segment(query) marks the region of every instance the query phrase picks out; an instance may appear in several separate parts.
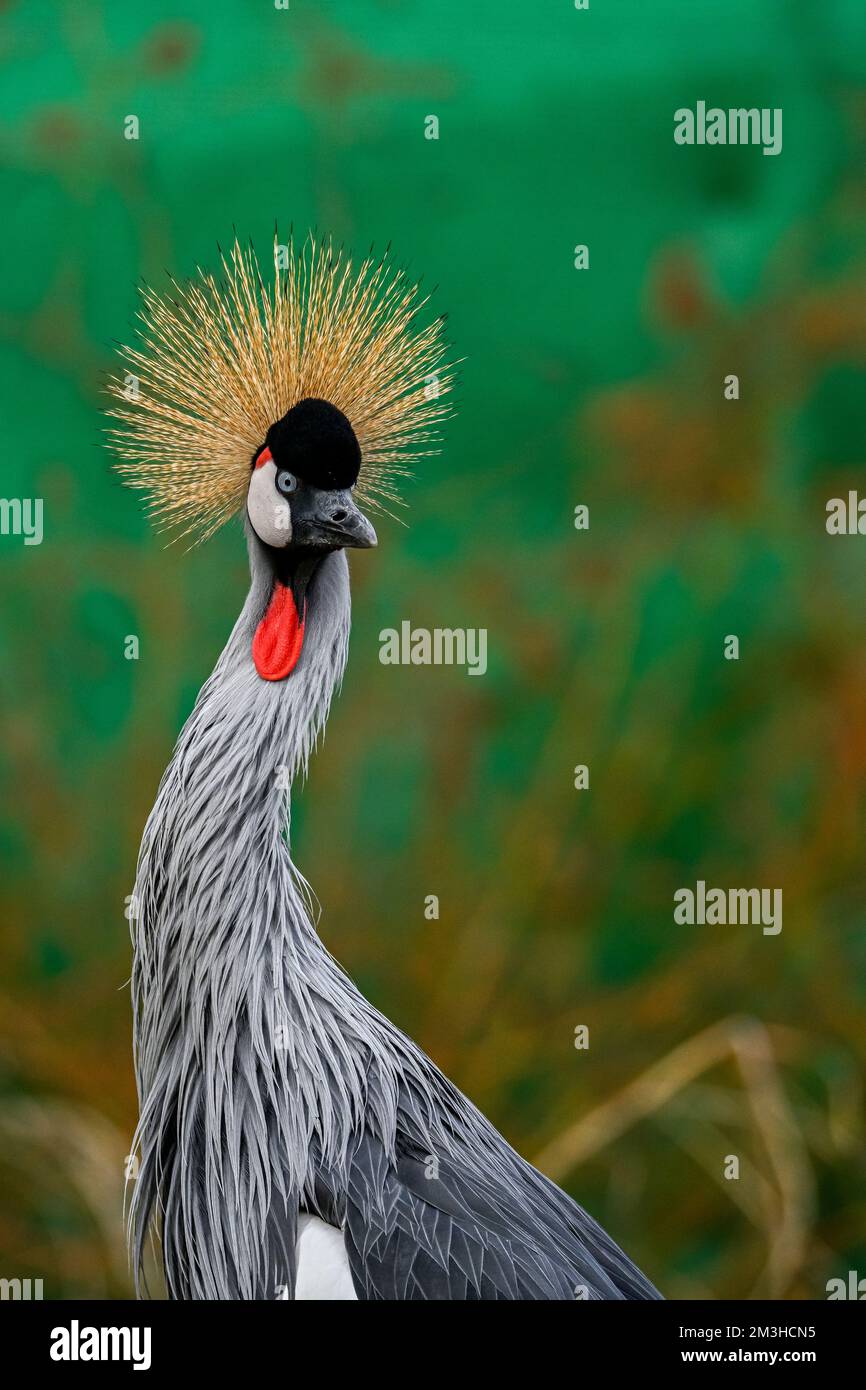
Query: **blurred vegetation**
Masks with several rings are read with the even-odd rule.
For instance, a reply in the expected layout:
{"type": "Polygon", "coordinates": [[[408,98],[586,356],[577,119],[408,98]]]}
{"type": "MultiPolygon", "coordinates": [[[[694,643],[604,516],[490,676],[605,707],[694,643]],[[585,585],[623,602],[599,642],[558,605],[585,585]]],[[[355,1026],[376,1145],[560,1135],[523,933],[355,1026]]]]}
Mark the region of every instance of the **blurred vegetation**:
{"type": "Polygon", "coordinates": [[[44,1278],[47,1297],[129,1295],[121,1232],[123,1161],[136,1114],[129,1041],[127,896],[141,830],[177,731],[230,629],[245,592],[245,557],[236,527],[193,554],[163,549],[109,471],[99,443],[100,378],[134,311],[134,281],[210,264],[234,225],[265,245],[274,223],[322,227],[360,249],[389,241],[437,290],[466,369],[447,448],[409,487],[409,529],[383,523],[378,554],[353,559],[355,621],[346,686],[293,817],[295,856],[323,902],[322,935],[373,1000],[418,1039],[510,1139],[588,1205],[670,1297],[823,1297],[827,1278],[866,1267],[863,1094],[866,986],[866,577],[861,539],[825,535],[825,501],[862,485],[866,420],[866,21],[861,0],[621,0],[589,9],[455,0],[294,0],[286,13],[261,0],[151,0],[146,5],[4,0],[2,18],[0,341],[4,495],[45,498],[44,545],[1,536],[4,597],[0,618],[2,932],[0,936],[0,1275],[44,1278]],[[784,153],[674,147],[673,109],[697,101],[784,108],[784,153]],[[379,665],[378,632],[402,622],[489,628],[489,674],[379,665]],[[782,887],[785,929],[675,926],[672,893],[701,877],[710,885],[782,887]],[[740,635],[740,661],[721,659],[725,634],[740,635]],[[141,660],[123,659],[125,634],[141,635],[141,660]],[[573,270],[575,243],[590,245],[590,270],[573,270]],[[728,372],[741,377],[740,402],[722,399],[728,372]],[[571,525],[577,503],[590,505],[590,531],[571,525]],[[590,790],[573,789],[575,764],[590,766],[590,790]],[[440,115],[439,142],[422,138],[427,114],[440,115]],[[128,113],[142,121],[138,143],[121,135],[128,113]],[[740,1181],[723,1178],[727,1154],[741,1157],[740,1181]],[[440,920],[424,919],[429,893],[440,895],[440,920]],[[589,1025],[590,1050],[574,1049],[577,1025],[589,1025]]]}

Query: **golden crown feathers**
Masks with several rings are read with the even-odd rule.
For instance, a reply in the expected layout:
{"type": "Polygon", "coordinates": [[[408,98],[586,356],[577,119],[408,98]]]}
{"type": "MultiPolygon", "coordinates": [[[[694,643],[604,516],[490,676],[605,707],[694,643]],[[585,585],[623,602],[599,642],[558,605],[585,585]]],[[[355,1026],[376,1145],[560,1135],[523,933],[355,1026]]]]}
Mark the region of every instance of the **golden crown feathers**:
{"type": "Polygon", "coordinates": [[[361,469],[356,489],[359,499],[379,511],[401,501],[395,482],[416,458],[439,452],[438,423],[452,412],[442,400],[454,386],[453,364],[444,364],[443,317],[419,328],[415,320],[430,298],[385,256],[368,256],[356,270],[345,251],[310,236],[299,251],[274,239],[274,277],[267,285],[252,247],[235,243],[222,257],[222,278],[201,270],[184,285],[171,279],[172,294],[160,295],[148,286],[140,289],[140,346],[119,345],[128,371],[109,380],[108,391],[119,403],[106,412],[121,423],[106,432],[125,483],[144,492],[149,514],[160,528],[205,540],[244,505],[252,457],[273,423],[308,396],[328,400],[349,419],[361,448],[361,469]]]}

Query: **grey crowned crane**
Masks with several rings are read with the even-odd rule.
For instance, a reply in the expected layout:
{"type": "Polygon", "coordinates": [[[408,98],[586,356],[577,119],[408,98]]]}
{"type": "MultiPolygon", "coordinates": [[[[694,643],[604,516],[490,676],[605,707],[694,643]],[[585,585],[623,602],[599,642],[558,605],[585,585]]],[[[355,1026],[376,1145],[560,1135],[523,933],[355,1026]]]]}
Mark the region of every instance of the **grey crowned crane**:
{"type": "Polygon", "coordinates": [[[251,571],[250,590],[231,636],[178,739],[146,825],[138,862],[132,914],[134,1043],[140,1114],[134,1145],[139,1161],[129,1206],[129,1234],[139,1290],[149,1231],[157,1235],[169,1296],[179,1299],[544,1300],[659,1298],[655,1289],[605,1232],[569,1197],[522,1158],[420,1049],[363,997],[318,938],[308,888],[291,859],[288,834],[290,781],[305,770],[346,663],[350,621],[348,549],[376,546],[376,533],[357,503],[384,508],[398,500],[394,478],[436,442],[453,373],[444,363],[441,320],[419,327],[420,291],[385,260],[367,259],[357,270],[343,253],[310,239],[301,250],[276,246],[274,279],[266,285],[253,251],[236,243],[223,260],[221,280],[202,272],[165,296],[143,289],[139,345],[123,348],[128,372],[113,382],[110,440],[126,482],[143,490],[156,521],[202,539],[235,513],[243,516],[251,571]]]}

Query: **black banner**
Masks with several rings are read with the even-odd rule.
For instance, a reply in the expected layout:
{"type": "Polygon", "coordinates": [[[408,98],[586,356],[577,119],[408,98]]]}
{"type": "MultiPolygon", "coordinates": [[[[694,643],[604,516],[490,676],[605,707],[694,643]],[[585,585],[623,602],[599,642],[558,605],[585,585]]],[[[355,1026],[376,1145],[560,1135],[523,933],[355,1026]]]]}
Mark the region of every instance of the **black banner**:
{"type": "Polygon", "coordinates": [[[809,1302],[603,1303],[528,1307],[500,1325],[496,1311],[454,1315],[425,1311],[391,1314],[381,1307],[367,1313],[341,1307],[281,1304],[21,1302],[0,1304],[4,1359],[62,1382],[71,1375],[92,1377],[101,1370],[154,1375],[212,1372],[221,1376],[270,1374],[282,1362],[288,1376],[297,1357],[310,1369],[310,1357],[323,1361],[330,1377],[338,1366],[353,1367],[366,1379],[378,1365],[407,1368],[406,1334],[423,1369],[432,1366],[431,1352],[456,1346],[442,1334],[455,1330],[460,1337],[462,1370],[478,1356],[489,1366],[498,1350],[519,1349],[536,1357],[534,1377],[568,1346],[578,1375],[602,1357],[608,1372],[662,1373],[676,1367],[698,1371],[707,1366],[811,1367],[825,1377],[850,1365],[861,1343],[864,1325],[861,1311],[848,1301],[809,1302]],[[394,1338],[390,1353],[382,1337],[394,1338]],[[459,1324],[440,1321],[457,1315],[459,1324]]]}

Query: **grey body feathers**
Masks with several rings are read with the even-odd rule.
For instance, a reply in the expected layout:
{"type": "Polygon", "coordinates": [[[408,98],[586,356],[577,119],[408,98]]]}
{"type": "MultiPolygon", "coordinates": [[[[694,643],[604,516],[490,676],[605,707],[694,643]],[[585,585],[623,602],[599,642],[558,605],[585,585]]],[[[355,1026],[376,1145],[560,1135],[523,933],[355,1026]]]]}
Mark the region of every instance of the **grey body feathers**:
{"type": "Polygon", "coordinates": [[[128,1214],[137,1277],[151,1223],[159,1229],[168,1291],[176,1299],[271,1298],[294,1287],[297,1212],[306,1209],[343,1228],[353,1279],[360,1299],[546,1299],[659,1297],[654,1288],[586,1213],[522,1159],[419,1049],[365,1000],[318,939],[308,887],[291,863],[288,841],[289,785],[306,767],[347,661],[350,610],[348,567],[342,551],[327,556],[316,574],[303,656],[287,681],[267,682],[257,675],[250,654],[251,639],[269,597],[271,575],[256,537],[248,533],[253,585],[229,641],[179,737],[143,835],[135,888],[133,991],[135,1056],[141,1115],[135,1141],[140,1160],[128,1214]]]}

